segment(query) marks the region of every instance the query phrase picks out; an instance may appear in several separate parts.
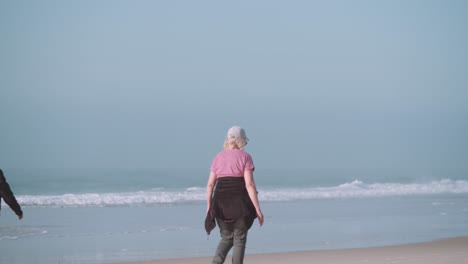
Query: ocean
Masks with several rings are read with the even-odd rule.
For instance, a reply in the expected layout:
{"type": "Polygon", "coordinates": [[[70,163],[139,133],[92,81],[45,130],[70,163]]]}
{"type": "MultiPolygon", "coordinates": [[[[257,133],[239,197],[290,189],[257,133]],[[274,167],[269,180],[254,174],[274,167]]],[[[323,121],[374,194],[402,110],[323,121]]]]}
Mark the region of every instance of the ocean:
{"type": "MultiPolygon", "coordinates": [[[[218,228],[208,237],[203,229],[206,208],[205,191],[208,169],[2,169],[24,212],[24,219],[19,221],[6,204],[2,203],[0,222],[0,263],[35,263],[39,264],[64,263],[107,263],[181,257],[212,256],[219,240],[218,228]]],[[[421,242],[468,235],[468,175],[466,171],[444,170],[403,170],[381,169],[368,170],[350,169],[257,169],[254,175],[259,193],[259,198],[266,222],[261,228],[256,222],[249,232],[246,254],[345,248],[369,247],[421,242]]]]}

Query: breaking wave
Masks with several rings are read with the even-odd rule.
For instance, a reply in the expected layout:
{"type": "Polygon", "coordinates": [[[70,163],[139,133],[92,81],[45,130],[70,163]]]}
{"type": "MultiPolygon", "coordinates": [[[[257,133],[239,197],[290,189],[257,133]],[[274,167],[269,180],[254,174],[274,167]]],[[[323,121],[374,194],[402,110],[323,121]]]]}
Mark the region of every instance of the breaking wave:
{"type": "MultiPolygon", "coordinates": [[[[468,193],[468,181],[444,179],[439,181],[434,181],[426,183],[377,183],[367,184],[358,180],[331,187],[287,188],[271,188],[259,189],[259,199],[262,201],[269,201],[273,202],[284,201],[343,198],[365,198],[399,196],[424,195],[451,194],[461,194],[468,193]]],[[[132,206],[185,203],[190,202],[200,202],[206,199],[205,188],[199,187],[191,187],[186,189],[174,190],[157,189],[146,191],[114,193],[94,193],[51,195],[22,195],[17,197],[20,204],[24,206],[80,207],[132,206]]]]}

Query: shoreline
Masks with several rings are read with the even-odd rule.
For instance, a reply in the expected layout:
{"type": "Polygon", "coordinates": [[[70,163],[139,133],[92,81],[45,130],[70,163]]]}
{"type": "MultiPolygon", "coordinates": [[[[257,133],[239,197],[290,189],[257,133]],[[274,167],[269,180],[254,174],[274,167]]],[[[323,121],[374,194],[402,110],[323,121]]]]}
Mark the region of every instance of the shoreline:
{"type": "MultiPolygon", "coordinates": [[[[318,263],[335,264],[347,264],[370,263],[380,264],[384,263],[413,264],[459,264],[468,263],[468,236],[465,236],[418,243],[378,247],[342,249],[301,251],[280,253],[248,254],[245,257],[245,262],[255,264],[285,263],[298,264],[318,263]]],[[[122,262],[117,262],[114,264],[180,264],[184,263],[197,264],[211,263],[212,256],[209,257],[203,257],[162,259],[146,261],[122,262]]],[[[230,254],[224,263],[231,263],[230,254]]]]}

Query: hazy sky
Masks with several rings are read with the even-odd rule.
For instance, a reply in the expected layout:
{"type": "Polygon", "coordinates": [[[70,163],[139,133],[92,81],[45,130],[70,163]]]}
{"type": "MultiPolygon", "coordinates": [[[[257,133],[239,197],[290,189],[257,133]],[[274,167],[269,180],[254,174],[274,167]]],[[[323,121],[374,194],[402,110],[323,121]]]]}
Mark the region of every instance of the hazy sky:
{"type": "Polygon", "coordinates": [[[245,150],[252,154],[258,168],[466,168],[468,164],[468,1],[373,1],[118,1],[114,0],[92,1],[0,1],[0,167],[7,168],[113,168],[208,168],[215,153],[221,149],[226,131],[233,125],[244,126],[251,141],[245,150]]]}

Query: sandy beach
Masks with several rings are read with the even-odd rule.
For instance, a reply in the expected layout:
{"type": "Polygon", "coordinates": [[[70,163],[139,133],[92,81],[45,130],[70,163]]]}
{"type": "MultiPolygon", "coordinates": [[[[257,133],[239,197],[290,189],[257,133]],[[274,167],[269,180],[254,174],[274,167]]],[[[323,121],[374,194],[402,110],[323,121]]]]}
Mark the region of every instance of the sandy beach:
{"type": "MultiPolygon", "coordinates": [[[[468,263],[468,237],[460,237],[415,244],[392,246],[369,248],[330,250],[304,251],[298,252],[263,254],[256,254],[246,255],[245,259],[245,263],[260,264],[267,264],[276,263],[281,264],[285,263],[292,264],[307,264],[312,263],[335,264],[359,264],[364,263],[387,264],[425,264],[429,263],[434,264],[455,264],[468,263]]],[[[203,264],[210,263],[212,257],[199,257],[193,258],[170,259],[138,262],[127,262],[121,264],[180,264],[184,263],[197,264],[203,264]]],[[[231,263],[231,259],[227,259],[225,263],[231,263]]]]}

